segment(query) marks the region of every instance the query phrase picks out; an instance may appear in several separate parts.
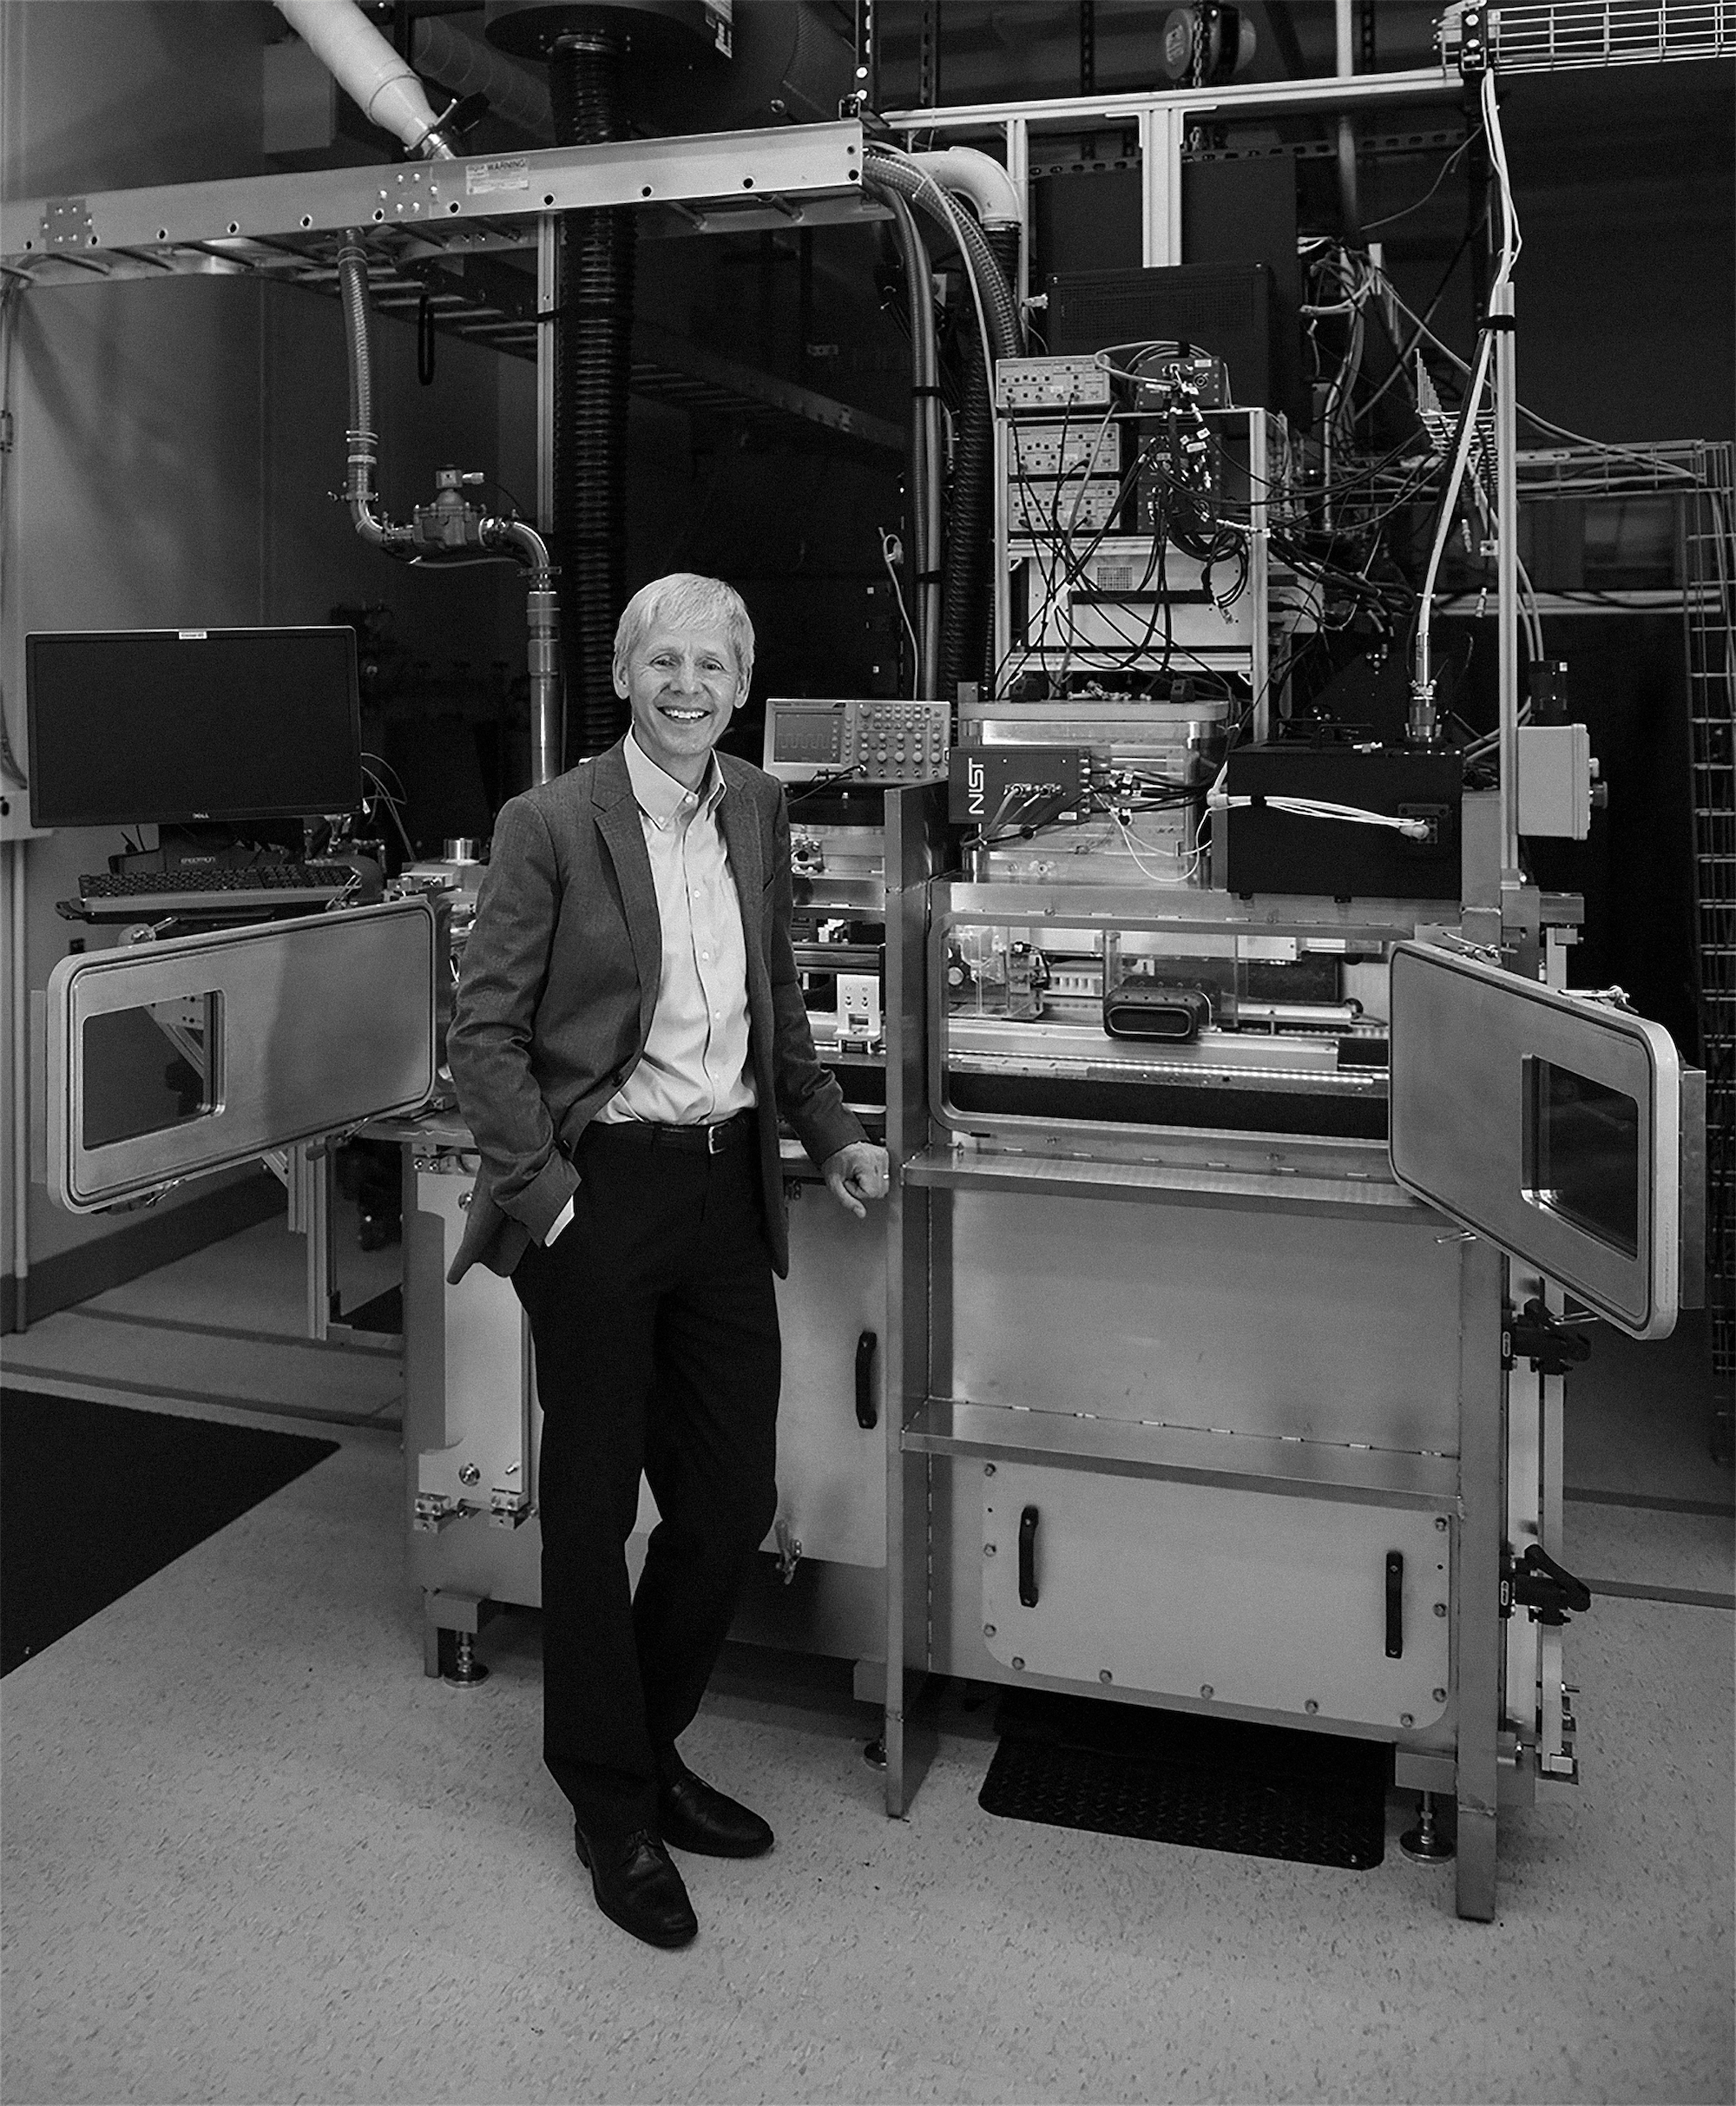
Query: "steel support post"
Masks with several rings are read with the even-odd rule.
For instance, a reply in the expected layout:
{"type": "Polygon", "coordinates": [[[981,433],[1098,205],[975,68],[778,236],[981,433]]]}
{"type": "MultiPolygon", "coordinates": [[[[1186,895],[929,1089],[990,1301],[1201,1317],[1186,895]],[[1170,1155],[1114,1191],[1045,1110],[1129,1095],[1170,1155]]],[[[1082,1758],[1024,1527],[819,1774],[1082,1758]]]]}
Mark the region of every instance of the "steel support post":
{"type": "Polygon", "coordinates": [[[1269,739],[1273,712],[1272,641],[1269,606],[1269,527],[1268,491],[1271,487],[1270,432],[1267,412],[1259,407],[1249,411],[1249,591],[1253,607],[1259,611],[1253,628],[1250,682],[1253,707],[1253,737],[1261,744],[1269,739]]]}
{"type": "Polygon", "coordinates": [[[1017,280],[1014,289],[1023,315],[1030,296],[1031,230],[1034,221],[1029,185],[1029,122],[1021,116],[1008,120],[1004,128],[1006,167],[1023,206],[1025,236],[1019,244],[1017,280]]]}
{"type": "MultiPolygon", "coordinates": [[[[1356,135],[1349,114],[1338,115],[1336,129],[1336,153],[1343,236],[1346,242],[1354,243],[1359,236],[1360,219],[1356,135]]],[[[1339,77],[1351,77],[1357,70],[1353,0],[1335,0],[1335,71],[1339,77]]]]}
{"type": "Polygon", "coordinates": [[[306,1336],[318,1341],[328,1339],[331,1327],[333,1264],[332,1206],[332,1157],[321,1143],[301,1143],[293,1150],[293,1175],[300,1194],[299,1224],[306,1239],[306,1336]]]}
{"type": "Polygon", "coordinates": [[[1498,1609],[1502,1531],[1504,1511],[1504,1388],[1500,1349],[1504,1262],[1494,1247],[1477,1238],[1463,1245],[1461,1259],[1459,1409],[1460,1513],[1453,1598],[1454,1689],[1457,1706],[1457,1914],[1488,1922],[1495,1914],[1500,1736],[1503,1720],[1503,1628],[1498,1609]]]}
{"type": "Polygon", "coordinates": [[[556,306],[558,297],[558,218],[545,212],[537,221],[536,365],[536,517],[538,531],[545,536],[553,531],[555,506],[554,469],[556,397],[556,306]]]}
{"type": "Polygon", "coordinates": [[[928,1457],[905,1453],[903,1434],[927,1394],[929,1359],[929,1192],[903,1181],[902,1165],[926,1145],[929,1125],[924,1037],[928,872],[930,860],[924,791],[889,792],[886,800],[885,1025],[887,1049],[887,1144],[892,1164],[887,1226],[887,1325],[884,1412],[886,1478],[884,1780],[886,1812],[892,1819],[904,1816],[935,1750],[934,1728],[910,1717],[911,1701],[928,1676],[928,1457]]]}
{"type": "Polygon", "coordinates": [[[1499,720],[1499,747],[1502,813],[1502,882],[1504,901],[1508,888],[1522,883],[1519,858],[1517,735],[1519,708],[1519,626],[1517,549],[1516,346],[1515,341],[1513,292],[1509,283],[1492,294],[1490,313],[1496,326],[1495,374],[1496,475],[1499,720]]]}
{"type": "Polygon", "coordinates": [[[1139,112],[1142,207],[1142,264],[1147,267],[1170,267],[1182,262],[1182,152],[1188,112],[1183,107],[1169,104],[1152,106],[1139,112]]]}

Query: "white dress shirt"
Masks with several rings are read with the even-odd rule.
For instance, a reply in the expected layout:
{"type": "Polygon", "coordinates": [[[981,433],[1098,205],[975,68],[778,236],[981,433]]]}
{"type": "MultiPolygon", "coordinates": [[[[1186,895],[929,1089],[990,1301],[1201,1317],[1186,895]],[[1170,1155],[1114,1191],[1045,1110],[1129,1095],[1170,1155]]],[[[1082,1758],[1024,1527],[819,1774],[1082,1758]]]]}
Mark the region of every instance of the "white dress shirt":
{"type": "MultiPolygon", "coordinates": [[[[713,757],[698,789],[690,791],[647,756],[629,731],[623,747],[653,877],[661,933],[660,981],[654,1015],[641,1060],[628,1080],[596,1116],[605,1123],[713,1124],[753,1105],[757,1098],[749,1063],[746,942],[738,893],[717,814],[727,787],[713,757]]],[[[552,1243],[573,1217],[570,1200],[549,1229],[545,1243],[552,1243]]]]}

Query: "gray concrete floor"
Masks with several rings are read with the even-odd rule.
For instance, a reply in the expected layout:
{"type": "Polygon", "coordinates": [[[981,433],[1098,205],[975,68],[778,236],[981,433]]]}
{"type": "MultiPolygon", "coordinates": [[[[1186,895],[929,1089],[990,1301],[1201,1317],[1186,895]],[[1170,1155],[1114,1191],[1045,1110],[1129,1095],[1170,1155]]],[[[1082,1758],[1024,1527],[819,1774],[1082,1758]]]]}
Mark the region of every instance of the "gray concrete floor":
{"type": "Polygon", "coordinates": [[[1733,2092],[1732,1611],[1667,1596],[1731,1596],[1730,1478],[1705,1460],[1705,1389],[1691,1343],[1641,1349],[1605,1338],[1568,1405],[1569,1563],[1650,1596],[1608,1596],[1571,1632],[1570,1675],[1580,1685],[1581,1789],[1503,1822],[1498,1921],[1457,1921],[1450,1872],[1401,1858],[1359,1875],[996,1820],[978,1809],[989,1715],[956,1704],[910,1820],[887,1822],[860,1746],[875,1722],[837,1678],[733,1648],[686,1748],[697,1767],[765,1810],[780,1834],[773,1856],[747,1865],[685,1860],[703,1931],[685,1953],[659,1954],[626,1940],[595,1912],[558,1797],[540,1773],[536,1619],[507,1615],[486,1634],[490,1682],[464,1694],[421,1675],[419,1604],[404,1581],[393,1356],[295,1346],[301,1247],[270,1224],[4,1344],[9,1381],[311,1431],[301,1413],[332,1417],[339,1451],[6,1678],[3,2097],[18,2106],[58,2101],[1729,2100],[1733,2092]]]}

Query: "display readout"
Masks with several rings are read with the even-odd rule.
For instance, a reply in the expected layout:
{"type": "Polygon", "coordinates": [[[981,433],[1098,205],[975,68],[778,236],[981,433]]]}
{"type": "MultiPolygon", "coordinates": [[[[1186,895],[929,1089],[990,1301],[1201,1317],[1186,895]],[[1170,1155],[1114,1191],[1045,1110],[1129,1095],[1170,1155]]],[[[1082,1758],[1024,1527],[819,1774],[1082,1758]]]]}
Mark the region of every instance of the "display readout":
{"type": "Polygon", "coordinates": [[[781,708],[775,716],[774,760],[788,763],[815,762],[832,765],[842,760],[845,713],[840,709],[792,711],[781,708]]]}

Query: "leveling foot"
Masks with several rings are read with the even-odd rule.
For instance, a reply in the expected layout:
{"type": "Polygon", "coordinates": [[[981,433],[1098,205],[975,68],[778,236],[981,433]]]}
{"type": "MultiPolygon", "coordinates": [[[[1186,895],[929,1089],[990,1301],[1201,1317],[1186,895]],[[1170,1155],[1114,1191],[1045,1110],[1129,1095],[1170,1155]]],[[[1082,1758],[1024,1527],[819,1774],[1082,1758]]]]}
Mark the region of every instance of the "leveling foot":
{"type": "Polygon", "coordinates": [[[1420,1793],[1418,1826],[1402,1833],[1398,1845],[1403,1854],[1412,1861],[1432,1864],[1450,1861],[1457,1855],[1453,1840],[1437,1826],[1436,1794],[1426,1792],[1420,1793]]]}

